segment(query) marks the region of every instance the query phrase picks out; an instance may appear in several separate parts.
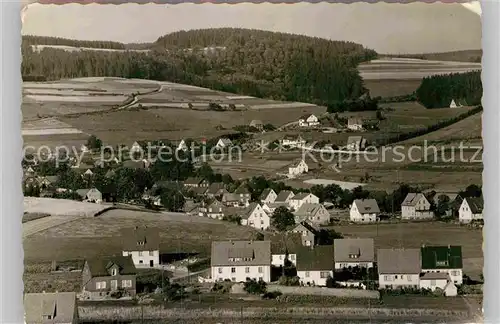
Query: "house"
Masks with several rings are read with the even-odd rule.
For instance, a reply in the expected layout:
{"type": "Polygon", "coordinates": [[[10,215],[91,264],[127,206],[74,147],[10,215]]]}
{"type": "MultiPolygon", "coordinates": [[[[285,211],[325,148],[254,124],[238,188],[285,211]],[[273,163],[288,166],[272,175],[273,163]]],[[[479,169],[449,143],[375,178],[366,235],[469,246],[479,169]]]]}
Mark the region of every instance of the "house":
{"type": "Polygon", "coordinates": [[[379,214],[380,210],[377,203],[375,199],[355,199],[350,209],[350,221],[360,223],[376,222],[379,214]]]}
{"type": "Polygon", "coordinates": [[[216,200],[214,200],[211,204],[210,203],[206,209],[206,216],[211,218],[218,219],[223,219],[224,215],[224,209],[222,203],[216,200]]]}
{"type": "Polygon", "coordinates": [[[333,278],[334,266],[334,253],[332,245],[323,245],[321,246],[317,246],[313,249],[303,247],[297,254],[297,262],[296,267],[297,271],[297,275],[300,279],[301,284],[309,286],[326,286],[328,277],[333,278]]]}
{"type": "Polygon", "coordinates": [[[288,203],[279,202],[276,202],[272,203],[267,203],[262,205],[263,210],[267,213],[270,214],[274,213],[275,210],[280,207],[284,207],[288,209],[289,207],[288,203]]]}
{"type": "Polygon", "coordinates": [[[216,147],[223,149],[223,148],[227,148],[232,146],[232,141],[228,138],[220,138],[216,144],[216,147]]]}
{"type": "Polygon", "coordinates": [[[193,177],[189,177],[191,178],[187,178],[184,182],[184,186],[187,187],[195,188],[198,187],[204,187],[208,188],[209,184],[205,179],[201,178],[193,177]]]}
{"type": "Polygon", "coordinates": [[[350,118],[348,119],[347,128],[354,131],[358,131],[363,130],[363,122],[361,118],[350,118]]]}
{"type": "Polygon", "coordinates": [[[110,257],[102,257],[86,260],[82,272],[82,294],[86,299],[95,300],[103,299],[111,296],[114,292],[121,291],[127,297],[134,297],[136,294],[136,268],[131,256],[114,256],[110,257]]]}
{"type": "Polygon", "coordinates": [[[352,268],[354,267],[373,268],[375,261],[374,240],[371,238],[346,238],[342,239],[334,239],[334,254],[335,268],[336,270],[352,268]]]}
{"type": "Polygon", "coordinates": [[[216,282],[219,281],[230,280],[234,282],[244,282],[248,278],[257,280],[261,280],[265,282],[270,282],[271,278],[271,246],[270,241],[213,241],[211,249],[211,279],[216,282]]]}
{"type": "Polygon", "coordinates": [[[377,262],[379,281],[379,288],[384,289],[411,288],[418,289],[420,284],[421,260],[420,249],[379,249],[377,252],[377,262]]]}
{"type": "Polygon", "coordinates": [[[142,147],[141,146],[138,142],[134,142],[131,147],[129,151],[129,154],[134,155],[132,154],[138,153],[142,153],[143,151],[142,147]]]}
{"type": "Polygon", "coordinates": [[[28,166],[28,167],[25,171],[25,175],[28,176],[34,176],[35,174],[35,173],[34,169],[30,166],[28,166]]]}
{"type": "Polygon", "coordinates": [[[264,211],[260,204],[254,202],[250,204],[242,214],[241,217],[241,225],[250,226],[262,230],[266,230],[270,225],[270,218],[268,214],[264,211]]]}
{"type": "Polygon", "coordinates": [[[178,144],[176,147],[176,151],[187,151],[188,149],[187,143],[186,142],[183,138],[178,144]]]}
{"type": "Polygon", "coordinates": [[[296,136],[290,135],[285,135],[281,141],[281,147],[291,147],[291,148],[304,146],[306,143],[306,142],[300,135],[296,136]]]}
{"type": "Polygon", "coordinates": [[[459,221],[462,223],[469,223],[476,220],[483,220],[483,210],[484,202],[482,197],[465,197],[462,202],[459,209],[459,221]]]}
{"type": "Polygon", "coordinates": [[[276,267],[280,267],[285,266],[285,261],[288,260],[291,264],[296,265],[297,258],[297,254],[298,250],[302,247],[300,233],[274,233],[269,235],[265,235],[264,240],[269,240],[271,243],[271,265],[276,267]]]}
{"type": "Polygon", "coordinates": [[[82,199],[82,201],[90,202],[95,203],[102,203],[102,194],[98,189],[94,188],[89,188],[85,189],[80,189],[76,190],[76,192],[82,199]]]}
{"type": "Polygon", "coordinates": [[[423,273],[420,279],[420,289],[428,289],[433,292],[438,288],[442,290],[444,295],[448,297],[451,296],[457,296],[458,292],[457,286],[456,286],[447,273],[433,273],[429,272],[427,273],[423,273]]]}
{"type": "Polygon", "coordinates": [[[240,202],[241,205],[247,205],[251,198],[251,195],[248,189],[245,185],[242,185],[233,192],[235,193],[233,194],[238,195],[240,202]]]}
{"type": "Polygon", "coordinates": [[[45,177],[41,177],[38,182],[41,188],[44,189],[54,186],[57,182],[59,178],[58,176],[43,176],[45,177]]]}
{"type": "Polygon", "coordinates": [[[93,176],[93,172],[89,169],[87,169],[82,175],[82,176],[86,176],[89,177],[93,176]]]}
{"type": "Polygon", "coordinates": [[[295,195],[292,191],[286,190],[282,190],[277,196],[274,202],[275,203],[284,203],[289,204],[290,199],[295,195]]]}
{"type": "Polygon", "coordinates": [[[222,196],[224,193],[225,188],[225,184],[221,182],[217,182],[219,183],[214,183],[210,184],[205,193],[206,196],[210,198],[222,197],[222,196]]]}
{"type": "Polygon", "coordinates": [[[346,149],[350,151],[363,151],[366,147],[366,139],[361,136],[349,136],[347,142],[346,149]]]}
{"type": "Polygon", "coordinates": [[[431,206],[430,202],[427,199],[424,194],[420,193],[408,193],[401,206],[401,218],[406,220],[413,219],[429,219],[434,217],[434,213],[430,210],[431,206]]]}
{"type": "Polygon", "coordinates": [[[207,191],[208,191],[208,187],[204,186],[195,187],[191,187],[187,186],[189,192],[190,192],[196,196],[205,196],[207,191]]]}
{"type": "Polygon", "coordinates": [[[312,127],[320,125],[319,119],[313,114],[307,114],[300,117],[298,122],[300,127],[312,127]]]}
{"type": "Polygon", "coordinates": [[[421,247],[422,272],[447,273],[452,281],[457,285],[461,285],[463,281],[462,274],[463,276],[462,267],[463,269],[462,252],[461,246],[424,246],[421,247]]]}
{"type": "Polygon", "coordinates": [[[144,226],[141,227],[137,226],[134,228],[127,228],[122,230],[122,256],[132,256],[132,259],[135,266],[140,267],[157,267],[160,263],[160,256],[159,249],[160,243],[159,232],[156,228],[152,228],[144,226]]]}
{"type": "Polygon", "coordinates": [[[43,323],[60,324],[75,324],[79,322],[79,318],[76,294],[75,292],[66,292],[44,293],[28,293],[24,294],[24,324],[39,324],[43,323]]]}
{"type": "Polygon", "coordinates": [[[304,173],[307,173],[309,169],[308,165],[307,165],[303,159],[299,161],[294,163],[288,167],[288,176],[290,177],[294,177],[304,173]]]}
{"type": "Polygon", "coordinates": [[[263,124],[261,120],[252,120],[249,125],[249,127],[251,127],[255,128],[260,131],[264,130],[263,129],[263,124]]]}
{"type": "Polygon", "coordinates": [[[295,195],[289,200],[289,204],[292,209],[297,211],[298,210],[299,210],[302,205],[306,203],[313,204],[319,204],[319,198],[311,193],[303,192],[304,193],[299,193],[295,195]]]}
{"type": "Polygon", "coordinates": [[[80,151],[83,153],[86,153],[90,151],[90,150],[86,145],[82,144],[80,147],[80,151]]]}
{"type": "Polygon", "coordinates": [[[296,223],[300,223],[304,221],[307,221],[313,224],[318,225],[322,225],[330,223],[330,214],[322,204],[316,203],[304,203],[294,214],[296,223]]]}
{"type": "Polygon", "coordinates": [[[276,192],[273,189],[269,188],[265,188],[259,198],[262,204],[272,203],[276,200],[277,196],[276,192]]]}
{"type": "Polygon", "coordinates": [[[301,241],[303,246],[312,246],[316,245],[319,233],[319,229],[314,225],[307,221],[302,221],[294,227],[291,231],[293,233],[299,233],[301,236],[301,241]]]}
{"type": "Polygon", "coordinates": [[[239,207],[240,205],[240,199],[239,195],[234,193],[230,193],[226,191],[225,190],[222,196],[222,203],[227,207],[239,207]]]}

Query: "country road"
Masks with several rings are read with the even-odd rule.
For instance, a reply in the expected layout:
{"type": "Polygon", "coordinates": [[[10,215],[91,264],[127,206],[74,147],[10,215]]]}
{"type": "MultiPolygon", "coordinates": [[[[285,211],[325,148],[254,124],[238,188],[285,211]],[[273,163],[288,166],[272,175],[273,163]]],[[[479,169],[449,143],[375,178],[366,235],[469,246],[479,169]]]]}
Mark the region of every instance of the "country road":
{"type": "Polygon", "coordinates": [[[133,96],[133,101],[127,104],[121,106],[113,110],[123,110],[128,108],[134,105],[139,102],[140,97],[145,95],[149,95],[162,92],[164,87],[164,85],[162,84],[160,84],[159,88],[156,89],[149,92],[144,93],[135,95],[134,93],[133,96]]]}

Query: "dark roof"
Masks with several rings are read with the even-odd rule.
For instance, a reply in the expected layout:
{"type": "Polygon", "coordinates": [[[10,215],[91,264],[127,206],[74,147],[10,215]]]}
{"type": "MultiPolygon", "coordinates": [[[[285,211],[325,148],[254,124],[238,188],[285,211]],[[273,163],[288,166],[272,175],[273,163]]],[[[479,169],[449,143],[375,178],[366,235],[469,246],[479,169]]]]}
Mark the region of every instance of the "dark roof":
{"type": "Polygon", "coordinates": [[[308,114],[302,115],[299,119],[307,120],[310,116],[312,116],[314,115],[310,113],[308,114]]]}
{"type": "Polygon", "coordinates": [[[334,269],[334,259],[333,246],[329,245],[321,245],[313,248],[302,247],[297,254],[297,262],[296,267],[298,271],[329,271],[334,269]]]}
{"type": "Polygon", "coordinates": [[[207,187],[195,187],[188,190],[190,191],[197,195],[202,195],[206,193],[208,189],[207,187]]]}
{"type": "Polygon", "coordinates": [[[157,228],[143,227],[138,227],[134,228],[128,228],[122,229],[122,245],[124,251],[152,251],[159,250],[160,240],[159,235],[159,231],[157,228]]]}
{"type": "Polygon", "coordinates": [[[191,178],[187,178],[184,182],[185,185],[199,185],[203,180],[202,178],[190,177],[191,178]]]}
{"type": "Polygon", "coordinates": [[[128,160],[123,162],[123,166],[124,168],[135,169],[144,169],[145,167],[145,163],[142,161],[138,161],[128,160]]]}
{"type": "Polygon", "coordinates": [[[293,200],[300,200],[304,199],[310,195],[312,195],[311,193],[305,192],[301,192],[303,193],[299,193],[295,195],[290,199],[293,200]]]}
{"type": "Polygon", "coordinates": [[[233,192],[236,194],[249,194],[249,190],[248,189],[245,185],[242,185],[233,192]]]}
{"type": "Polygon", "coordinates": [[[271,243],[271,253],[274,254],[297,253],[302,246],[302,239],[300,233],[275,233],[271,234],[265,234],[265,240],[269,240],[271,243]]]}
{"type": "Polygon", "coordinates": [[[374,242],[373,238],[345,238],[343,239],[335,239],[334,244],[335,262],[350,262],[354,261],[359,262],[375,262],[374,252],[374,242]],[[353,254],[357,256],[357,258],[353,259],[349,256],[353,254]]]}
{"type": "Polygon", "coordinates": [[[294,193],[292,191],[286,190],[282,190],[277,196],[275,202],[285,202],[286,198],[291,194],[293,198],[294,193]]]}
{"type": "Polygon", "coordinates": [[[356,205],[358,209],[361,214],[374,213],[379,213],[380,211],[376,200],[374,199],[357,199],[353,201],[356,205]]]}
{"type": "Polygon", "coordinates": [[[465,199],[470,209],[473,214],[478,214],[482,213],[484,205],[484,202],[482,197],[466,197],[465,199]]]}
{"type": "Polygon", "coordinates": [[[267,188],[263,190],[260,196],[260,200],[265,200],[273,190],[274,189],[268,188],[267,188]]]}
{"type": "Polygon", "coordinates": [[[254,211],[257,208],[261,207],[258,203],[254,202],[252,203],[250,203],[249,206],[244,209],[241,214],[241,218],[244,219],[248,219],[254,211]]]}
{"type": "Polygon", "coordinates": [[[270,241],[213,241],[211,251],[211,266],[250,265],[271,265],[271,252],[270,241]],[[230,261],[229,258],[241,258],[244,260],[236,261],[230,261]],[[243,258],[250,258],[246,260],[243,258]]]}
{"type": "Polygon", "coordinates": [[[378,249],[377,254],[378,274],[417,274],[421,272],[421,264],[420,249],[378,249]]]}
{"type": "Polygon", "coordinates": [[[93,259],[85,260],[88,266],[90,271],[91,277],[101,277],[110,275],[109,269],[115,265],[118,266],[120,275],[136,275],[136,269],[131,256],[114,256],[112,257],[101,257],[93,259]]]}
{"type": "Polygon", "coordinates": [[[225,184],[221,182],[217,182],[219,183],[214,183],[210,184],[206,193],[209,194],[213,194],[211,195],[217,194],[217,192],[223,189],[225,189],[225,184]]]}
{"type": "Polygon", "coordinates": [[[24,295],[24,308],[25,316],[24,323],[28,324],[41,323],[72,323],[77,306],[76,305],[76,292],[58,292],[56,293],[28,293],[24,295]],[[48,315],[51,315],[52,319],[48,320],[43,318],[48,315]]]}
{"type": "Polygon", "coordinates": [[[461,246],[421,246],[422,269],[460,269],[463,267],[462,258],[462,251],[461,246]]]}
{"type": "Polygon", "coordinates": [[[419,201],[423,198],[426,199],[424,195],[421,193],[408,193],[406,197],[402,203],[402,206],[416,206],[419,201]]]}
{"type": "Polygon", "coordinates": [[[448,273],[436,273],[428,272],[420,275],[420,280],[434,280],[445,279],[449,279],[449,277],[448,273]]]}
{"type": "Polygon", "coordinates": [[[293,228],[295,229],[300,226],[302,226],[315,235],[319,234],[319,229],[317,228],[313,225],[306,221],[302,221],[293,228]]]}

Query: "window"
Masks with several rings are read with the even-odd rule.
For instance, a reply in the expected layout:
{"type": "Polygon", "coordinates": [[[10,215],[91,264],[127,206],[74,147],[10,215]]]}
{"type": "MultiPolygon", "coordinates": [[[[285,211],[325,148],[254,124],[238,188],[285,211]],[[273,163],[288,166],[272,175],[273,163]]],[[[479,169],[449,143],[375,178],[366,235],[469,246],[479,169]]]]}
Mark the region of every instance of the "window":
{"type": "Polygon", "coordinates": [[[279,260],[283,260],[283,256],[281,255],[279,255],[279,260]]]}
{"type": "Polygon", "coordinates": [[[143,260],[139,260],[139,263],[142,264],[143,264],[143,260]]]}
{"type": "Polygon", "coordinates": [[[435,286],[436,285],[436,281],[435,280],[431,280],[431,284],[430,282],[431,286],[435,286]]]}
{"type": "Polygon", "coordinates": [[[131,288],[132,286],[132,280],[122,280],[122,287],[125,288],[131,288]]]}
{"type": "Polygon", "coordinates": [[[106,282],[104,281],[100,282],[96,282],[96,289],[105,289],[106,287],[106,282]]]}
{"type": "Polygon", "coordinates": [[[143,256],[143,252],[141,251],[139,251],[138,254],[139,256],[143,256]]]}
{"type": "Polygon", "coordinates": [[[412,281],[412,276],[411,275],[407,275],[407,281],[411,281],[410,282],[412,281]]]}
{"type": "Polygon", "coordinates": [[[327,271],[321,271],[320,274],[320,278],[329,278],[327,277],[331,274],[327,271]]]}
{"type": "Polygon", "coordinates": [[[393,279],[391,275],[385,275],[384,277],[384,281],[393,281],[393,279]]]}
{"type": "Polygon", "coordinates": [[[250,272],[250,268],[249,267],[245,267],[245,273],[249,273],[250,272]]]}
{"type": "Polygon", "coordinates": [[[231,273],[236,273],[236,268],[234,267],[231,268],[231,273]]]}
{"type": "Polygon", "coordinates": [[[258,271],[259,273],[263,273],[263,268],[262,267],[258,267],[258,271]]]}
{"type": "Polygon", "coordinates": [[[264,220],[261,220],[261,225],[265,224],[264,223],[264,220]]]}
{"type": "Polygon", "coordinates": [[[305,272],[305,276],[307,279],[310,275],[310,272],[308,271],[305,272]]]}
{"type": "Polygon", "coordinates": [[[399,276],[395,275],[395,279],[398,279],[398,277],[399,276]]]}
{"type": "Polygon", "coordinates": [[[154,251],[149,251],[149,256],[154,256],[154,251]]]}
{"type": "Polygon", "coordinates": [[[295,260],[295,254],[291,254],[290,256],[290,260],[293,260],[291,261],[295,260]]]}
{"type": "Polygon", "coordinates": [[[113,276],[116,276],[117,274],[117,269],[115,268],[113,268],[111,272],[112,277],[113,276]]]}
{"type": "Polygon", "coordinates": [[[218,268],[218,273],[221,274],[223,273],[223,268],[218,268]]]}
{"type": "Polygon", "coordinates": [[[457,270],[452,270],[451,272],[451,276],[459,276],[460,274],[461,273],[457,270]]]}

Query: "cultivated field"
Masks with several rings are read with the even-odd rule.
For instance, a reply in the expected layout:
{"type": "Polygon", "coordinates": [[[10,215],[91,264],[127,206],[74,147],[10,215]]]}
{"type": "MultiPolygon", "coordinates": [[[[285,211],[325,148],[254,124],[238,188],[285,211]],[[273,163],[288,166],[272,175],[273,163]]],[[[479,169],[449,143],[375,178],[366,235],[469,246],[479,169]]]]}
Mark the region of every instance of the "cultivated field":
{"type": "Polygon", "coordinates": [[[368,225],[353,225],[335,226],[335,230],[341,232],[346,237],[374,237],[376,249],[383,248],[395,248],[399,247],[412,248],[419,248],[422,244],[431,245],[461,245],[464,261],[464,273],[477,280],[482,270],[483,261],[482,246],[482,234],[481,230],[473,229],[463,226],[444,223],[433,222],[432,224],[426,223],[411,223],[368,225]]]}
{"type": "Polygon", "coordinates": [[[92,217],[96,214],[110,207],[109,205],[81,202],[71,200],[48,198],[28,197],[24,197],[24,213],[34,213],[49,214],[55,216],[71,216],[92,217]]]}
{"type": "Polygon", "coordinates": [[[97,217],[91,218],[81,218],[37,233],[24,240],[24,257],[27,262],[80,259],[98,256],[121,254],[121,238],[119,234],[120,229],[140,225],[155,227],[160,230],[161,242],[160,253],[193,252],[198,252],[206,255],[210,253],[211,241],[223,239],[250,239],[256,233],[252,228],[240,226],[232,223],[194,216],[190,216],[183,214],[171,214],[143,212],[124,210],[110,210],[97,217]]]}

